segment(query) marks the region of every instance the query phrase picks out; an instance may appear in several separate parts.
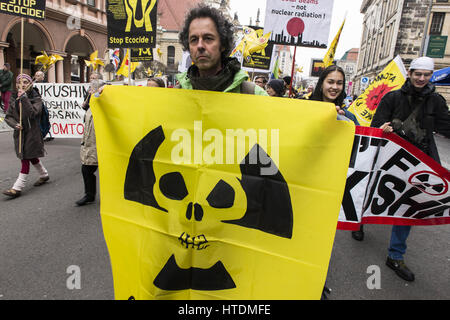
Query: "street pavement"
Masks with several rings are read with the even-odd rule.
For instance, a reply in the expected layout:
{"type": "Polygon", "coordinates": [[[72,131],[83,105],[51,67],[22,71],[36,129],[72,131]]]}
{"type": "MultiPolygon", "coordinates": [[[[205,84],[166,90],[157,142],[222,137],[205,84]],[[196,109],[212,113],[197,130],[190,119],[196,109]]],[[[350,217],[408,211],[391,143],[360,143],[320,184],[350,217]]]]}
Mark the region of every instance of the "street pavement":
{"type": "MultiPolygon", "coordinates": [[[[0,194],[0,299],[35,299],[39,300],[66,299],[87,300],[94,299],[109,300],[114,298],[112,276],[108,253],[103,234],[98,202],[82,207],[76,207],[74,203],[83,195],[83,184],[80,170],[79,149],[80,139],[57,139],[46,143],[47,156],[42,159],[51,177],[50,182],[40,187],[32,187],[33,182],[39,178],[31,167],[30,180],[21,197],[11,200],[0,194]],[[73,273],[71,266],[78,267],[81,275],[80,288],[68,288],[67,283],[73,273]]],[[[450,300],[450,260],[449,237],[450,226],[414,227],[408,240],[407,264],[416,273],[416,281],[409,283],[399,278],[385,264],[391,226],[370,225],[365,227],[366,234],[364,242],[353,241],[349,232],[337,231],[326,284],[332,291],[330,300],[450,300]],[[380,274],[379,283],[372,281],[375,274],[380,274]]],[[[11,131],[2,131],[0,135],[0,190],[8,189],[14,183],[21,165],[14,152],[11,131]]],[[[438,138],[443,158],[450,164],[450,140],[438,138]]]]}

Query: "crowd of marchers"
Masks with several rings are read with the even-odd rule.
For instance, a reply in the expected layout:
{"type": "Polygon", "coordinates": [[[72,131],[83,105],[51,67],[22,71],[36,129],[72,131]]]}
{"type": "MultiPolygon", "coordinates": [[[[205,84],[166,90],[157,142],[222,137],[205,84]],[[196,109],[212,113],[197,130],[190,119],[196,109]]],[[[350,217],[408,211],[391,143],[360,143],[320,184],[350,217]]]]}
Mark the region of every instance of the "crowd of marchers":
{"type": "MultiPolygon", "coordinates": [[[[175,87],[192,90],[205,90],[269,96],[279,98],[305,99],[333,103],[336,107],[336,116],[338,120],[354,121],[355,125],[359,125],[355,116],[345,108],[346,88],[345,72],[340,67],[333,65],[325,69],[321,74],[315,88],[309,86],[305,92],[297,92],[291,86],[291,77],[270,80],[260,75],[250,81],[247,73],[242,70],[240,62],[235,58],[229,57],[233,47],[233,25],[218,10],[203,5],[193,9],[187,14],[183,29],[178,37],[185,50],[189,51],[193,63],[186,72],[177,75],[177,83],[175,87]]],[[[435,87],[430,82],[434,69],[434,60],[427,57],[419,57],[411,62],[406,82],[401,89],[387,93],[380,102],[371,125],[382,130],[386,133],[394,133],[402,137],[439,162],[439,157],[433,133],[438,132],[450,138],[448,107],[444,98],[435,91],[435,87]]],[[[43,109],[43,102],[40,94],[33,84],[44,80],[43,72],[39,72],[32,77],[26,74],[19,74],[15,79],[15,91],[13,86],[14,78],[6,62],[0,74],[0,81],[2,97],[2,107],[5,112],[5,121],[13,130],[13,140],[17,157],[21,163],[21,168],[15,183],[2,193],[10,198],[17,198],[22,194],[27,182],[31,163],[39,174],[39,179],[34,182],[34,186],[43,186],[50,180],[50,176],[42,161],[45,153],[44,146],[44,137],[40,129],[40,120],[43,109]]],[[[81,206],[94,202],[96,198],[96,172],[98,168],[95,131],[89,103],[91,95],[100,95],[104,84],[99,73],[93,73],[90,78],[91,86],[82,107],[86,111],[84,120],[85,128],[81,144],[81,171],[84,183],[84,195],[75,204],[81,206]]],[[[415,275],[406,265],[404,261],[407,239],[411,230],[411,226],[393,226],[388,250],[386,263],[401,278],[408,281],[414,281],[415,275]]],[[[166,87],[165,81],[160,78],[152,78],[147,81],[147,86],[166,87]]],[[[364,231],[362,227],[359,231],[352,232],[352,236],[355,240],[364,241],[364,231]]]]}

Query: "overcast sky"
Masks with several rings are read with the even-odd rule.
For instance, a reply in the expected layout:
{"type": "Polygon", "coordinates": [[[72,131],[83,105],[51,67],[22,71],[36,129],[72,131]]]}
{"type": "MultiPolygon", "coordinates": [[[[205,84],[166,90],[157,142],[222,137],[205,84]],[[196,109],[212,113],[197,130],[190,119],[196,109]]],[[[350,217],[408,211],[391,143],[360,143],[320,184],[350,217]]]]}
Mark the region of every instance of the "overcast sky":
{"type": "MultiPolygon", "coordinates": [[[[337,50],[336,58],[340,59],[346,52],[352,48],[359,48],[362,32],[362,28],[363,16],[360,12],[360,8],[363,0],[334,0],[334,5],[330,30],[329,40],[328,44],[331,44],[342,23],[347,11],[347,20],[343,30],[337,50]]],[[[232,17],[236,11],[237,12],[240,23],[248,26],[251,16],[253,23],[255,22],[258,8],[262,9],[260,17],[262,27],[264,23],[266,4],[266,0],[230,0],[232,17]]],[[[312,58],[323,58],[327,50],[323,49],[314,49],[302,47],[298,47],[297,52],[296,63],[304,67],[304,76],[309,75],[309,72],[312,58]]]]}

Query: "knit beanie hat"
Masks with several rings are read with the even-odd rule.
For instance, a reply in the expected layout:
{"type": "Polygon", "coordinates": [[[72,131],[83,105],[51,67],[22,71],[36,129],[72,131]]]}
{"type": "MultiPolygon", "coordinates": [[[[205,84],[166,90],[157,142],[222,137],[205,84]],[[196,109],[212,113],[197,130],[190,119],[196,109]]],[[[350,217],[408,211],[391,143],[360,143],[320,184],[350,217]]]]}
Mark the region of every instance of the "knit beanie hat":
{"type": "Polygon", "coordinates": [[[32,82],[32,78],[29,75],[25,74],[19,74],[16,79],[16,83],[17,82],[21,81],[19,80],[23,78],[27,80],[31,83],[32,82]]]}

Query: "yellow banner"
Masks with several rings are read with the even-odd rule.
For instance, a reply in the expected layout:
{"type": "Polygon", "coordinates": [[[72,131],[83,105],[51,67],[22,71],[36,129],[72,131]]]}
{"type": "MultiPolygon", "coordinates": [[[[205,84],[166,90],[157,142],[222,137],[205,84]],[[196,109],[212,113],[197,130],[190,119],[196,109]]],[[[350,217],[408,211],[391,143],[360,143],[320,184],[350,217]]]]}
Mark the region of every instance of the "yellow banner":
{"type": "Polygon", "coordinates": [[[96,131],[100,176],[101,213],[104,235],[110,254],[116,299],[292,299],[319,299],[325,282],[347,174],[355,127],[351,122],[337,121],[335,105],[325,103],[237,94],[142,87],[107,86],[99,98],[91,98],[96,131]]]}
{"type": "Polygon", "coordinates": [[[356,116],[361,126],[371,127],[370,126],[377,108],[383,96],[387,93],[394,90],[400,89],[406,81],[406,70],[400,57],[398,55],[370,84],[367,88],[351,105],[348,110],[356,116]]]}

